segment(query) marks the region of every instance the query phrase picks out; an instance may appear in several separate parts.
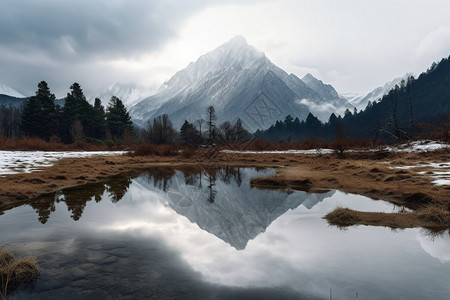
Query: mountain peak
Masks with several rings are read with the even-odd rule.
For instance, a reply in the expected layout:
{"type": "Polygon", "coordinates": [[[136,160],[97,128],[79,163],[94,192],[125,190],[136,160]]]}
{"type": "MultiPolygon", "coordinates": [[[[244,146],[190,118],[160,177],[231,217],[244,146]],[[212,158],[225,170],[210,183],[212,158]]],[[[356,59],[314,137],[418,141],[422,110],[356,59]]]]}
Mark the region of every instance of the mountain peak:
{"type": "Polygon", "coordinates": [[[249,45],[244,37],[240,35],[237,35],[227,42],[223,44],[215,49],[202,56],[199,60],[206,57],[219,63],[221,67],[238,63],[238,64],[242,64],[247,65],[254,62],[255,60],[264,56],[264,53],[257,50],[252,46],[249,45]]]}
{"type": "Polygon", "coordinates": [[[227,42],[221,45],[215,49],[199,57],[197,61],[191,63],[184,69],[178,72],[168,81],[164,85],[161,90],[183,90],[194,85],[210,74],[212,74],[230,67],[235,67],[237,66],[242,69],[248,68],[258,59],[264,57],[264,53],[260,52],[248,44],[246,40],[243,36],[237,35],[227,42]]]}
{"type": "Polygon", "coordinates": [[[305,82],[308,81],[318,81],[318,79],[314,77],[311,73],[307,73],[301,80],[305,82]]]}
{"type": "Polygon", "coordinates": [[[236,35],[225,44],[228,44],[233,45],[248,46],[248,44],[245,38],[241,35],[236,35]]]}

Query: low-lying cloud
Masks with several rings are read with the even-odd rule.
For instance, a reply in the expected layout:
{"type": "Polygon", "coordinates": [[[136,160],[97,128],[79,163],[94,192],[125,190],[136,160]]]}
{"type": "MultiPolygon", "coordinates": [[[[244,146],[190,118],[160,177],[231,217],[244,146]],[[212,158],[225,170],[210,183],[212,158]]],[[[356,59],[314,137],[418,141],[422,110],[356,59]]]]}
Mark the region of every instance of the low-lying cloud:
{"type": "Polygon", "coordinates": [[[330,112],[336,111],[336,107],[330,103],[320,104],[318,104],[305,98],[305,99],[298,100],[298,103],[302,104],[308,107],[311,111],[318,112],[330,112]]]}

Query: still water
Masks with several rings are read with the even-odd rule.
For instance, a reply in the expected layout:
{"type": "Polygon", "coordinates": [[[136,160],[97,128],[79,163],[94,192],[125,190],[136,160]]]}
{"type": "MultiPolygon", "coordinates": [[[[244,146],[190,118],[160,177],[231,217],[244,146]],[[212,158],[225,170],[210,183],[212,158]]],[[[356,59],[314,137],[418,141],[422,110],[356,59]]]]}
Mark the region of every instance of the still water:
{"type": "Polygon", "coordinates": [[[338,206],[367,211],[393,212],[402,209],[385,202],[335,191],[313,194],[297,191],[271,191],[251,188],[249,182],[252,177],[272,174],[274,170],[258,170],[250,168],[231,168],[199,173],[160,168],[155,168],[136,176],[112,178],[107,182],[74,189],[68,189],[51,196],[40,198],[37,202],[7,211],[0,215],[0,244],[19,254],[36,256],[42,272],[34,287],[12,294],[11,299],[298,299],[450,299],[450,238],[448,232],[435,238],[418,229],[396,230],[385,228],[358,226],[343,230],[328,225],[322,217],[338,206]]]}

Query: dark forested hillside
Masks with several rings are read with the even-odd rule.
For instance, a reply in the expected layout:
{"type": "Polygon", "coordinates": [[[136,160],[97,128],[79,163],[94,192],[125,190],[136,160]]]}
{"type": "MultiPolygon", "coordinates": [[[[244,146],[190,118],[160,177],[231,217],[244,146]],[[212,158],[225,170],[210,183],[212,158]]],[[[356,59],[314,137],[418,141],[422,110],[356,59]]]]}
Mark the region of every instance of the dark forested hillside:
{"type": "Polygon", "coordinates": [[[450,118],[450,57],[442,59],[439,63],[435,63],[425,72],[416,79],[411,77],[397,85],[386,95],[375,103],[369,103],[365,110],[360,112],[351,112],[347,110],[343,117],[332,114],[328,122],[324,124],[320,123],[314,116],[310,115],[306,121],[300,122],[289,115],[284,122],[279,121],[268,129],[264,131],[259,131],[255,134],[260,138],[277,141],[282,140],[302,140],[312,138],[327,140],[332,140],[343,137],[380,139],[384,141],[391,141],[401,139],[407,139],[418,134],[425,125],[438,126],[450,118]]]}
{"type": "Polygon", "coordinates": [[[12,96],[1,94],[0,95],[0,106],[3,106],[8,107],[6,106],[18,107],[22,105],[26,102],[27,98],[17,98],[12,96]]]}

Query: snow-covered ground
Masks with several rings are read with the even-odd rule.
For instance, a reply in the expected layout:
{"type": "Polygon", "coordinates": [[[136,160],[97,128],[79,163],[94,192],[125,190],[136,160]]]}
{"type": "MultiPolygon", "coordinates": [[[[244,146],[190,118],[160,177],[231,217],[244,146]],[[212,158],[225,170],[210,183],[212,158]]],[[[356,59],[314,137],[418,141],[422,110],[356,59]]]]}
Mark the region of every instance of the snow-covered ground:
{"type": "Polygon", "coordinates": [[[445,149],[450,149],[450,144],[440,142],[436,141],[426,140],[419,140],[421,141],[416,141],[409,143],[391,147],[386,147],[386,150],[390,151],[405,152],[424,152],[440,150],[445,149]]]}
{"type": "MultiPolygon", "coordinates": [[[[415,172],[418,174],[425,175],[429,175],[433,179],[432,183],[436,185],[450,185],[450,162],[441,162],[439,163],[433,163],[421,164],[410,166],[394,167],[392,168],[409,169],[419,169],[415,172]],[[420,171],[425,168],[429,171],[420,171]]],[[[390,151],[405,152],[427,152],[445,149],[450,149],[450,144],[443,143],[435,141],[425,140],[420,141],[416,141],[408,144],[401,145],[397,147],[389,147],[386,149],[390,151]]]]}
{"type": "Polygon", "coordinates": [[[58,160],[64,158],[80,158],[103,155],[121,155],[126,152],[120,151],[95,151],[73,152],[58,152],[36,151],[0,151],[0,176],[9,174],[26,173],[37,171],[45,167],[51,166],[58,160]]]}
{"type": "Polygon", "coordinates": [[[222,150],[221,152],[226,153],[230,153],[251,154],[329,154],[333,153],[333,149],[310,149],[308,150],[290,150],[280,151],[276,150],[268,151],[250,151],[242,150],[244,151],[238,150],[222,150]]]}
{"type": "MultiPolygon", "coordinates": [[[[419,164],[420,165],[409,166],[393,167],[391,168],[410,169],[418,169],[417,174],[428,174],[419,170],[421,168],[428,168],[432,170],[429,174],[433,180],[433,184],[438,185],[450,185],[450,162],[443,162],[441,163],[419,164]]],[[[388,146],[381,150],[396,152],[417,153],[435,151],[445,149],[450,149],[450,144],[427,140],[422,140],[396,146],[388,146]]],[[[334,150],[330,149],[311,149],[309,150],[297,150],[275,151],[262,151],[228,150],[222,150],[222,152],[227,153],[254,154],[328,154],[333,153],[334,150]]],[[[364,151],[378,151],[381,149],[369,149],[364,151]]],[[[352,152],[355,150],[350,150],[347,152],[352,152]]]]}
{"type": "MultiPolygon", "coordinates": [[[[423,152],[434,151],[444,149],[450,149],[450,144],[443,143],[435,141],[426,140],[422,140],[396,146],[388,146],[383,149],[379,149],[357,150],[358,151],[371,151],[369,152],[383,150],[395,152],[423,152]]],[[[229,153],[252,154],[331,154],[335,150],[329,149],[310,149],[308,150],[288,150],[259,151],[235,150],[222,150],[223,153],[229,153]]],[[[348,150],[348,152],[355,152],[355,150],[348,150]]]]}
{"type": "Polygon", "coordinates": [[[433,180],[432,182],[436,185],[450,185],[450,162],[444,162],[442,163],[432,163],[422,164],[403,166],[391,167],[397,169],[420,169],[415,173],[423,175],[429,175],[433,180]],[[426,168],[429,171],[420,171],[426,168]]]}

